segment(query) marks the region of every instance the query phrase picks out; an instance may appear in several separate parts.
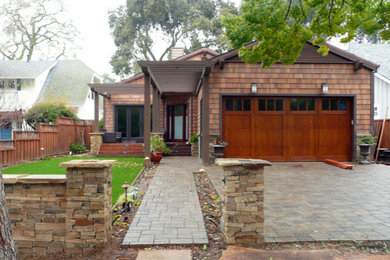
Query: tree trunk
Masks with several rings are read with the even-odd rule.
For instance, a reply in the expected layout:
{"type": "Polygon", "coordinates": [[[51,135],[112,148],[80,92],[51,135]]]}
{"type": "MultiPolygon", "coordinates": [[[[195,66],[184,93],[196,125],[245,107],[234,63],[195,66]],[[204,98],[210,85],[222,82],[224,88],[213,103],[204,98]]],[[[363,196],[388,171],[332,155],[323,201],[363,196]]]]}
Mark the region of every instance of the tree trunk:
{"type": "Polygon", "coordinates": [[[1,172],[0,173],[0,259],[11,260],[17,259],[16,254],[16,248],[13,239],[12,235],[12,231],[10,225],[8,210],[6,203],[5,193],[5,189],[1,172]]]}

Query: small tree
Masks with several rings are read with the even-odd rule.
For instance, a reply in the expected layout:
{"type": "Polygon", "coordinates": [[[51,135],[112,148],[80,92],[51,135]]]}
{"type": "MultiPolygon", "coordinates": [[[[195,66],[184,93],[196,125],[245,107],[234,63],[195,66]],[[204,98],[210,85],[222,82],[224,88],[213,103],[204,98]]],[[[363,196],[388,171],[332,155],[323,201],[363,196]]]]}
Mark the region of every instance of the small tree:
{"type": "Polygon", "coordinates": [[[17,259],[16,247],[13,240],[12,233],[10,226],[8,208],[6,204],[5,191],[1,172],[0,171],[0,259],[4,259],[11,260],[17,259]]]}
{"type": "Polygon", "coordinates": [[[66,117],[74,119],[78,119],[77,115],[71,109],[67,108],[64,102],[58,101],[46,101],[44,102],[38,103],[28,110],[24,117],[29,125],[36,130],[39,123],[48,123],[55,124],[57,117],[66,117]]]}

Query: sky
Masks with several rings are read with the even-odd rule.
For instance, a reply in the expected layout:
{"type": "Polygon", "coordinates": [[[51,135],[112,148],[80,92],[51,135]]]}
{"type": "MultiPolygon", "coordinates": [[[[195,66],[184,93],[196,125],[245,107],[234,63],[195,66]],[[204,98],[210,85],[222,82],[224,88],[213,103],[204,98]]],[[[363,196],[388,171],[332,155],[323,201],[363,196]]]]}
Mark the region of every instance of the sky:
{"type": "Polygon", "coordinates": [[[101,75],[104,73],[108,73],[112,76],[112,69],[109,62],[116,49],[108,23],[108,11],[115,9],[126,2],[126,0],[64,0],[66,11],[79,31],[79,38],[78,45],[80,48],[76,54],[76,58],[80,59],[96,72],[101,75]]]}
{"type": "MultiPolygon", "coordinates": [[[[118,81],[120,79],[112,73],[112,68],[109,62],[116,49],[108,22],[108,14],[109,10],[113,10],[126,3],[126,0],[63,0],[65,9],[67,14],[79,32],[79,38],[77,41],[77,47],[75,58],[82,60],[86,64],[97,73],[100,75],[107,73],[118,81]]],[[[241,0],[229,0],[237,6],[240,4],[241,0]]],[[[158,45],[154,51],[160,52],[158,45]]],[[[0,0],[0,4],[5,2],[8,0],[0,0]]],[[[337,41],[331,43],[334,43],[338,46],[337,41]]],[[[164,46],[160,46],[161,50],[164,46]]]]}

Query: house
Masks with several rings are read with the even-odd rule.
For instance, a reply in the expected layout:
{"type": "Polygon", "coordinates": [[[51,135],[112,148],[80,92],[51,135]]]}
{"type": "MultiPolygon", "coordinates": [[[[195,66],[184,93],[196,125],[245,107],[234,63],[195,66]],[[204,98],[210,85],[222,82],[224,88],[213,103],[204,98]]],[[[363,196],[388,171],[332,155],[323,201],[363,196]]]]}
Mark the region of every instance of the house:
{"type": "Polygon", "coordinates": [[[360,56],[361,57],[376,63],[380,66],[376,74],[375,72],[374,85],[375,92],[374,99],[374,119],[384,119],[385,113],[388,106],[389,110],[387,117],[390,120],[390,44],[349,44],[348,47],[348,51],[360,56]]]}
{"type": "Polygon", "coordinates": [[[317,52],[318,47],[309,42],[304,45],[302,54],[293,65],[274,64],[268,69],[263,69],[260,64],[245,64],[238,56],[238,50],[232,50],[220,55],[206,48],[170,61],[138,61],[143,73],[118,83],[109,85],[90,84],[93,91],[105,97],[104,117],[106,130],[121,132],[125,140],[134,142],[140,139],[144,141],[144,156],[150,155],[149,145],[151,132],[164,132],[166,142],[187,142],[191,135],[197,134],[200,138],[200,156],[204,164],[210,164],[214,158],[212,146],[218,138],[228,142],[224,157],[258,158],[274,161],[320,161],[326,159],[354,161],[357,155],[355,142],[359,135],[373,133],[373,92],[374,72],[379,68],[376,64],[330,45],[329,55],[323,56],[317,52]]]}
{"type": "Polygon", "coordinates": [[[80,119],[93,119],[94,115],[94,96],[87,84],[88,83],[97,83],[101,82],[101,78],[81,61],[77,60],[45,61],[20,61],[0,60],[0,139],[12,139],[12,130],[20,130],[28,128],[22,121],[22,112],[28,109],[38,102],[49,100],[64,100],[77,114],[80,119]]]}

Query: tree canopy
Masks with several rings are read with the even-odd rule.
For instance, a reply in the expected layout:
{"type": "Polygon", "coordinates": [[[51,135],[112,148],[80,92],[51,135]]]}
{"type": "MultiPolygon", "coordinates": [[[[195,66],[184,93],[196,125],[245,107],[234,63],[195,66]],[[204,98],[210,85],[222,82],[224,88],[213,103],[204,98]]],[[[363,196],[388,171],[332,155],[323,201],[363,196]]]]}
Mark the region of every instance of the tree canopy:
{"type": "Polygon", "coordinates": [[[239,14],[233,3],[227,3],[221,0],[128,0],[126,6],[122,6],[110,13],[109,18],[109,22],[112,32],[117,50],[111,60],[111,64],[116,74],[122,76],[126,76],[132,73],[138,72],[134,61],[141,60],[163,60],[168,56],[170,49],[179,43],[184,44],[187,53],[202,47],[209,47],[221,51],[225,50],[229,48],[229,41],[224,32],[221,21],[221,15],[226,15],[230,13],[239,14]],[[162,53],[158,55],[155,50],[156,45],[163,49],[162,53]]]}
{"type": "Polygon", "coordinates": [[[39,53],[44,59],[57,59],[66,54],[74,39],[77,34],[76,28],[64,16],[63,3],[59,0],[12,0],[0,6],[0,22],[2,30],[2,36],[0,40],[0,53],[4,58],[12,60],[21,60],[25,59],[28,61],[39,53]]]}
{"type": "Polygon", "coordinates": [[[325,45],[332,37],[341,37],[341,43],[347,43],[354,39],[358,34],[371,35],[375,34],[382,40],[390,40],[390,0],[264,0],[243,0],[239,15],[228,15],[223,18],[223,24],[226,28],[227,36],[231,40],[233,47],[239,49],[239,55],[245,62],[252,63],[262,62],[262,66],[266,68],[279,61],[284,64],[293,64],[300,55],[304,43],[313,39],[313,43],[321,47],[317,50],[324,55],[328,54],[329,48],[325,45]],[[247,45],[253,41],[259,41],[256,44],[247,45]]]}

